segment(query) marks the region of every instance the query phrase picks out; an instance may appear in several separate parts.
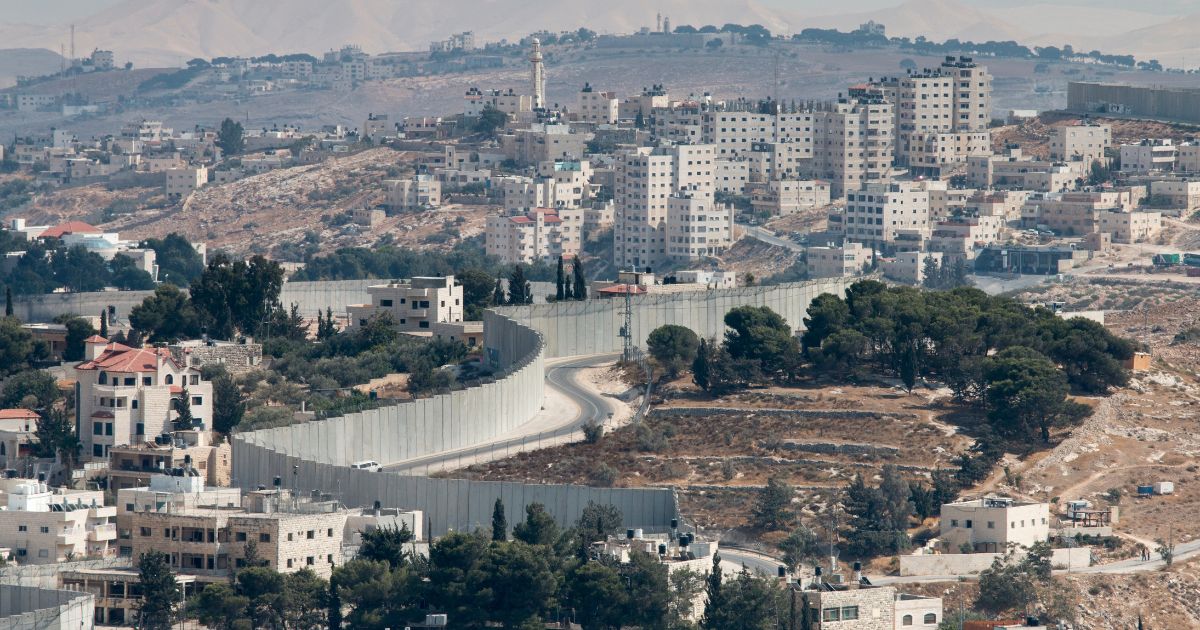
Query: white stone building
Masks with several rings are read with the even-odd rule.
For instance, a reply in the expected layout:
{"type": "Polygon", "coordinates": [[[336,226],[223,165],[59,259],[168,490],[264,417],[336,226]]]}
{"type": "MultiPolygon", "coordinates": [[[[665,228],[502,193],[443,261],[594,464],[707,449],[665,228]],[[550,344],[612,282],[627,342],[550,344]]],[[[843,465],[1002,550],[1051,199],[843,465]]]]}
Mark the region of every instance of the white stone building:
{"type": "Polygon", "coordinates": [[[409,280],[371,286],[367,289],[372,301],[368,304],[348,305],[348,324],[350,328],[366,325],[373,316],[386,313],[391,316],[402,332],[426,332],[436,322],[461,322],[463,318],[463,287],[455,284],[454,276],[440,277],[415,277],[409,280]]]}

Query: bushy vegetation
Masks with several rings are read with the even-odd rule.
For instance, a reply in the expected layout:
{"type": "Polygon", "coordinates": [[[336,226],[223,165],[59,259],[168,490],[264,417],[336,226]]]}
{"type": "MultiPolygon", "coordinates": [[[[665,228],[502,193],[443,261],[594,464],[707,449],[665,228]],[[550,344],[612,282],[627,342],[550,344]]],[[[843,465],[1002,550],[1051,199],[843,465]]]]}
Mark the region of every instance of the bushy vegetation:
{"type": "Polygon", "coordinates": [[[0,284],[12,290],[16,295],[33,295],[49,293],[61,289],[77,292],[98,291],[108,287],[130,290],[143,290],[155,286],[150,275],[137,267],[133,260],[127,256],[118,253],[111,261],[106,261],[98,254],[78,245],[69,248],[56,244],[29,243],[20,248],[25,252],[17,260],[10,272],[0,277],[0,284]]]}

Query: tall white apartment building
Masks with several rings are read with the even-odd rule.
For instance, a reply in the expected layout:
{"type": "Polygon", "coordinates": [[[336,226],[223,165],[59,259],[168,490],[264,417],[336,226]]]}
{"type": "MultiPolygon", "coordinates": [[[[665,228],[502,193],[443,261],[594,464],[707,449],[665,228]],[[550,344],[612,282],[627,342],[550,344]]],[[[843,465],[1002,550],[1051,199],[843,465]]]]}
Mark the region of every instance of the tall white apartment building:
{"type": "Polygon", "coordinates": [[[539,261],[555,261],[559,256],[574,257],[579,253],[582,241],[584,209],[568,209],[558,210],[539,208],[522,215],[512,216],[493,215],[488,217],[485,234],[485,247],[487,254],[496,257],[506,264],[524,263],[529,264],[539,261]]]}
{"type": "Polygon", "coordinates": [[[178,363],[166,348],[132,348],[94,336],[85,341],[85,360],[76,366],[76,404],[77,430],[85,459],[108,459],[112,447],[143,443],[150,437],[157,436],[170,431],[177,414],[175,401],[186,394],[194,421],[204,428],[211,427],[214,402],[211,383],[202,379],[199,369],[178,363]]]}
{"type": "Polygon", "coordinates": [[[463,320],[463,288],[456,284],[453,276],[440,277],[415,277],[406,281],[393,281],[386,284],[370,286],[367,290],[372,302],[368,304],[348,305],[348,324],[351,328],[365,325],[373,316],[385,313],[390,314],[401,331],[427,331],[433,323],[459,322],[463,320]]]}
{"type": "Polygon", "coordinates": [[[615,92],[605,91],[595,91],[589,84],[585,84],[578,97],[576,116],[579,121],[597,124],[615,124],[619,118],[620,100],[615,92]]]}
{"type": "Polygon", "coordinates": [[[919,182],[864,183],[858,190],[847,195],[844,226],[846,240],[867,244],[879,248],[893,244],[900,238],[923,240],[929,236],[930,230],[929,207],[929,191],[919,182]]]}
{"type": "Polygon", "coordinates": [[[964,163],[969,155],[990,154],[990,134],[987,130],[991,106],[992,76],[984,66],[979,66],[970,58],[948,56],[940,67],[897,78],[884,80],[879,84],[886,96],[895,103],[896,147],[896,162],[922,173],[937,175],[947,166],[964,163]]]}
{"type": "MultiPolygon", "coordinates": [[[[714,204],[716,148],[711,144],[641,147],[618,155],[615,167],[614,261],[620,267],[651,268],[665,264],[670,258],[668,242],[668,225],[671,213],[671,198],[684,191],[688,196],[687,205],[708,209],[714,204]]],[[[676,201],[678,209],[685,205],[682,201],[676,201]]]]}
{"type": "Polygon", "coordinates": [[[1144,139],[1140,143],[1120,145],[1120,169],[1123,173],[1146,174],[1170,171],[1174,170],[1176,160],[1177,148],[1171,139],[1144,139]]]}
{"type": "Polygon", "coordinates": [[[668,200],[667,241],[667,255],[673,261],[683,263],[721,254],[733,243],[734,213],[728,206],[715,203],[713,190],[687,187],[672,194],[668,200]]]}
{"type": "Polygon", "coordinates": [[[104,491],[85,491],[49,488],[45,483],[31,479],[7,478],[0,480],[5,509],[0,510],[0,546],[11,550],[13,560],[20,564],[52,564],[72,560],[113,557],[116,551],[113,541],[117,538],[115,519],[117,508],[104,505],[104,491]]]}
{"type": "Polygon", "coordinates": [[[1050,156],[1051,160],[1068,162],[1079,161],[1088,165],[1097,160],[1104,158],[1105,150],[1111,146],[1112,142],[1111,126],[1106,124],[1096,124],[1086,123],[1084,124],[1056,127],[1051,137],[1050,144],[1050,156]]]}
{"type": "Polygon", "coordinates": [[[438,207],[441,203],[441,183],[435,178],[427,174],[418,174],[409,179],[397,180],[385,180],[384,184],[386,191],[386,205],[393,209],[402,210],[412,210],[427,207],[438,207]]]}
{"type": "MultiPolygon", "coordinates": [[[[811,156],[813,140],[814,113],[810,111],[788,112],[720,110],[716,111],[709,110],[703,113],[702,142],[715,145],[718,157],[740,157],[755,149],[755,145],[763,143],[779,143],[796,145],[796,150],[804,157],[811,156]]],[[[769,104],[768,109],[774,109],[774,104],[769,104]]]]}
{"type": "Polygon", "coordinates": [[[890,175],[894,161],[894,145],[893,106],[879,95],[864,90],[852,92],[849,98],[840,99],[836,102],[816,106],[814,114],[813,156],[810,176],[830,183],[830,197],[837,199],[858,188],[865,183],[883,180],[890,175]]]}

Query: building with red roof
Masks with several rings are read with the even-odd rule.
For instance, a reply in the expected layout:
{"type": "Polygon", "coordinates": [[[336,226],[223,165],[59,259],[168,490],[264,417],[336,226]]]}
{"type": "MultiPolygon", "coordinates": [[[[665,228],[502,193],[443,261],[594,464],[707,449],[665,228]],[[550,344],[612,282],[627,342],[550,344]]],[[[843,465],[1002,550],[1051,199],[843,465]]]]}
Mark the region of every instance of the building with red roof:
{"type": "Polygon", "coordinates": [[[59,225],[49,228],[40,234],[40,238],[61,238],[65,235],[70,234],[99,234],[103,231],[82,221],[69,221],[59,225]]]}
{"type": "Polygon", "coordinates": [[[14,408],[12,409],[0,409],[0,464],[5,468],[11,468],[18,459],[31,455],[31,446],[36,440],[35,435],[40,417],[38,413],[27,409],[14,408]]]}
{"type": "Polygon", "coordinates": [[[509,216],[495,215],[488,217],[485,235],[485,248],[487,253],[496,257],[507,264],[531,264],[538,261],[552,262],[561,257],[573,258],[578,254],[582,243],[584,210],[565,208],[560,209],[538,208],[525,214],[509,216]]]}
{"type": "Polygon", "coordinates": [[[193,418],[202,428],[211,428],[213,401],[212,384],[202,379],[199,369],[177,361],[166,348],[133,348],[95,336],[85,340],[85,360],[77,364],[76,407],[79,434],[85,458],[106,459],[113,447],[144,443],[174,429],[177,402],[186,394],[193,418]]]}

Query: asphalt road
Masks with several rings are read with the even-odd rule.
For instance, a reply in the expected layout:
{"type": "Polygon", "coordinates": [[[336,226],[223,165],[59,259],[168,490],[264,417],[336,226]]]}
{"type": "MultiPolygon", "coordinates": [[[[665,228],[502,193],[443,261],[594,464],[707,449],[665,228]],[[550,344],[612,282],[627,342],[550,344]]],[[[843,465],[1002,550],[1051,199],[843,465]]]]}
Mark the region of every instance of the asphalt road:
{"type": "Polygon", "coordinates": [[[551,416],[538,418],[497,440],[461,449],[446,451],[383,466],[386,471],[418,474],[427,473],[480,461],[490,461],[520,450],[531,440],[548,439],[573,433],[592,421],[603,423],[616,408],[612,401],[577,381],[579,370],[612,362],[619,354],[606,354],[573,358],[553,363],[546,368],[546,384],[571,401],[577,409],[575,415],[568,417],[551,416]]]}

